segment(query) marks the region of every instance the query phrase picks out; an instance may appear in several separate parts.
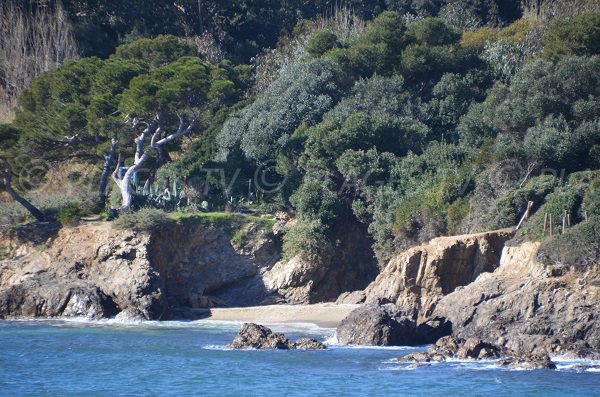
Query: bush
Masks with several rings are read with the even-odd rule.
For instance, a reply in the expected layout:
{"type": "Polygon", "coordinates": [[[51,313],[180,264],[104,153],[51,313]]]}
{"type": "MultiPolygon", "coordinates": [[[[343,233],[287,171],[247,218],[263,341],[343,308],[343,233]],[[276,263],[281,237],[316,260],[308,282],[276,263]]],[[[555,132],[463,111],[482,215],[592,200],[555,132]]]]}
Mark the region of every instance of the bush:
{"type": "Polygon", "coordinates": [[[330,31],[326,30],[322,30],[314,34],[314,35],[310,40],[305,48],[308,54],[314,57],[319,57],[328,51],[334,48],[337,48],[341,46],[336,35],[330,31]]]}
{"type": "Polygon", "coordinates": [[[291,227],[284,236],[283,241],[284,260],[289,260],[298,254],[309,261],[320,262],[330,254],[333,248],[326,235],[327,229],[320,220],[309,220],[302,221],[291,227]]]}
{"type": "Polygon", "coordinates": [[[176,222],[163,211],[156,209],[148,208],[144,208],[135,212],[122,214],[111,224],[114,228],[123,230],[127,229],[142,232],[150,232],[163,229],[174,224],[176,222]]]}
{"type": "Polygon", "coordinates": [[[457,235],[462,234],[468,232],[468,230],[465,230],[461,227],[464,221],[468,217],[470,211],[470,207],[468,198],[462,198],[457,200],[448,207],[447,212],[447,226],[448,234],[453,235],[457,235]]]}
{"type": "Polygon", "coordinates": [[[546,240],[541,246],[537,255],[538,260],[547,265],[572,266],[579,268],[585,268],[600,263],[600,224],[596,221],[589,221],[591,222],[582,223],[570,228],[563,234],[557,235],[551,240],[546,240]]]}
{"type": "Polygon", "coordinates": [[[541,240],[550,234],[548,230],[544,237],[544,219],[546,213],[552,216],[554,235],[558,236],[565,212],[570,215],[572,225],[576,224],[584,220],[584,207],[588,210],[590,218],[594,218],[594,213],[593,208],[595,208],[594,193],[590,194],[593,190],[594,183],[589,183],[593,181],[594,173],[590,172],[579,172],[571,175],[567,184],[548,195],[542,207],[538,210],[530,221],[526,223],[524,228],[519,231],[518,236],[522,237],[526,236],[531,239],[536,240],[541,240]]]}
{"type": "Polygon", "coordinates": [[[71,225],[77,222],[81,216],[86,215],[81,209],[77,203],[71,203],[66,206],[60,209],[56,215],[56,219],[62,224],[60,225],[66,226],[71,225]]]}
{"type": "Polygon", "coordinates": [[[600,13],[591,13],[575,17],[568,21],[564,22],[557,22],[549,28],[544,38],[544,57],[551,59],[557,59],[562,56],[567,55],[587,55],[600,53],[600,13]]]}

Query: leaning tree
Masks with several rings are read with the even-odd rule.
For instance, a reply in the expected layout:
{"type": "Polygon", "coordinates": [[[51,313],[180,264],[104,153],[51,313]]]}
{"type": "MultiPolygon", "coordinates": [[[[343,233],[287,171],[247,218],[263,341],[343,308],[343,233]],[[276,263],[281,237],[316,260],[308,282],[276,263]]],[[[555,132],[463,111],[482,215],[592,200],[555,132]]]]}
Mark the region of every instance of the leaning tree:
{"type": "Polygon", "coordinates": [[[134,131],[135,138],[133,142],[134,152],[132,161],[125,158],[125,147],[131,144],[131,138],[121,140],[118,165],[112,175],[121,193],[122,201],[121,210],[131,212],[132,206],[134,176],[144,167],[155,154],[159,160],[158,165],[168,159],[167,151],[172,149],[172,144],[181,137],[194,131],[214,110],[235,100],[240,92],[238,86],[232,81],[235,71],[208,64],[195,57],[183,57],[174,62],[133,78],[121,97],[119,108],[120,113],[126,115],[125,123],[134,131]]]}
{"type": "Polygon", "coordinates": [[[160,122],[160,115],[156,115],[152,120],[146,121],[136,118],[127,121],[132,125],[133,129],[138,129],[141,125],[144,129],[135,139],[135,152],[133,164],[126,167],[122,167],[122,161],[118,161],[117,166],[112,175],[113,179],[121,192],[122,200],[121,210],[125,212],[131,211],[133,202],[132,181],[133,177],[154,152],[158,152],[165,145],[176,140],[180,137],[192,132],[198,120],[199,115],[196,112],[191,118],[190,122],[186,125],[182,116],[178,114],[179,124],[175,132],[169,133],[163,132],[160,122]]]}

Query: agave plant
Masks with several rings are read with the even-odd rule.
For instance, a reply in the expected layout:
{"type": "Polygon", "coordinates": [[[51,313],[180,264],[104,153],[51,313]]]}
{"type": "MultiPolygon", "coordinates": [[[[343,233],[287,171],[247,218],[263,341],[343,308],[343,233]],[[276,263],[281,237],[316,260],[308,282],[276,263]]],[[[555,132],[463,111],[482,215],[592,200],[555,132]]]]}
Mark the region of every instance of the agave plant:
{"type": "Polygon", "coordinates": [[[185,197],[184,190],[179,188],[178,190],[177,179],[173,178],[172,190],[167,187],[162,190],[159,187],[152,185],[148,179],[140,191],[140,188],[136,189],[138,193],[143,199],[144,203],[149,206],[162,209],[169,211],[180,210],[185,197]]]}

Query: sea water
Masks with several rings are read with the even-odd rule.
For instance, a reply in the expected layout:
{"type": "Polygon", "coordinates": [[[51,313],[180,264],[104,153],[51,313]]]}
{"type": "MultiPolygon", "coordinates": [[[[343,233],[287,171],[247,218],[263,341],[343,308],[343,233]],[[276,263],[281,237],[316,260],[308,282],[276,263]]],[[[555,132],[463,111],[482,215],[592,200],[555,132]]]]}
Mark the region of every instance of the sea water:
{"type": "Polygon", "coordinates": [[[463,395],[486,396],[600,396],[600,363],[558,360],[558,370],[519,370],[499,369],[491,362],[465,362],[455,361],[416,367],[398,362],[398,357],[426,347],[369,348],[335,345],[335,331],[308,324],[279,324],[269,325],[274,331],[283,332],[292,339],[307,336],[328,340],[329,348],[322,351],[279,351],[233,350],[228,347],[241,323],[204,321],[193,322],[167,322],[124,325],[111,322],[57,321],[0,321],[0,396],[129,396],[152,395],[201,396],[213,395],[236,396],[364,396],[373,395],[448,396],[463,395]]]}

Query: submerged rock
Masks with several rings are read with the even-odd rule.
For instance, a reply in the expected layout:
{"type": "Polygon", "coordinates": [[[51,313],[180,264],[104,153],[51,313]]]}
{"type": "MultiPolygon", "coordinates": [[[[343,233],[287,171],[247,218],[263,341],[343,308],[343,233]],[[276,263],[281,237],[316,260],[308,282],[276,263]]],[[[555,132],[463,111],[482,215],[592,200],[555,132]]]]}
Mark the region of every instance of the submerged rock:
{"type": "Polygon", "coordinates": [[[300,338],[295,342],[294,346],[296,349],[307,350],[321,350],[327,348],[324,344],[313,338],[300,338]]]}
{"type": "Polygon", "coordinates": [[[232,343],[231,346],[238,349],[246,348],[265,349],[293,349],[294,347],[290,340],[280,333],[274,333],[268,328],[264,326],[252,323],[244,323],[232,343]]]}

